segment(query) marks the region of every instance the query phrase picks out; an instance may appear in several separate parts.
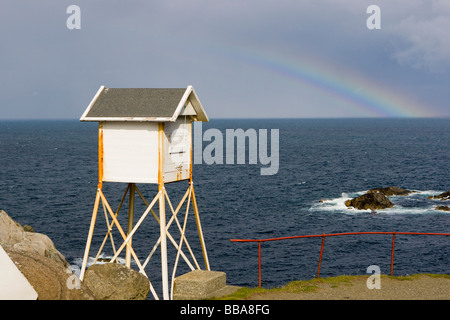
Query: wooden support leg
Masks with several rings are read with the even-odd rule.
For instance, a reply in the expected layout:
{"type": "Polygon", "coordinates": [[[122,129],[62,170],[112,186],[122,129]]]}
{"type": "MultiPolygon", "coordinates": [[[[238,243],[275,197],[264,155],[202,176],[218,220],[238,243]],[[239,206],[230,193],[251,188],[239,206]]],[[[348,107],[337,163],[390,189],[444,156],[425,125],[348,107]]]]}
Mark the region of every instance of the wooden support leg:
{"type": "Polygon", "coordinates": [[[192,202],[196,220],[198,232],[202,249],[205,265],[206,270],[210,271],[210,266],[205,243],[203,234],[201,224],[200,218],[196,201],[193,184],[191,181],[192,195],[192,202]]]}
{"type": "Polygon", "coordinates": [[[97,191],[91,222],[87,240],[85,251],[80,274],[80,280],[83,280],[89,255],[90,247],[93,235],[96,219],[99,205],[100,197],[101,190],[99,188],[97,191]]]}

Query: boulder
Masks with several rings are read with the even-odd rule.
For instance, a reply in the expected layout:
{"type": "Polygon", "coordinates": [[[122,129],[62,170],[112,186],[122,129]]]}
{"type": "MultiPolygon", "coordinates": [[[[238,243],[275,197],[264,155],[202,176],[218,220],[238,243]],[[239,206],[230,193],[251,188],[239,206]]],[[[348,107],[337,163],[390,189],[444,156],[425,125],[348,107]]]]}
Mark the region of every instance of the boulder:
{"type": "Polygon", "coordinates": [[[147,297],[150,290],[150,283],[146,276],[136,271],[119,264],[113,263],[107,263],[105,264],[97,264],[93,265],[87,269],[83,282],[93,293],[97,300],[145,300],[147,297]]]}
{"type": "Polygon", "coordinates": [[[450,200],[450,191],[447,191],[445,192],[435,196],[429,196],[428,199],[433,199],[446,200],[450,200]]]}
{"type": "Polygon", "coordinates": [[[404,189],[398,187],[394,187],[390,186],[392,187],[378,188],[371,189],[367,192],[370,193],[380,193],[388,197],[391,196],[398,195],[403,196],[408,195],[412,193],[412,191],[404,189]]]}
{"type": "Polygon", "coordinates": [[[47,235],[32,232],[33,229],[29,226],[25,228],[11,218],[4,210],[0,210],[0,244],[4,247],[9,247],[14,250],[39,254],[40,255],[54,260],[68,267],[69,265],[62,254],[56,249],[51,239],[47,235]]]}
{"type": "Polygon", "coordinates": [[[394,206],[392,202],[384,195],[380,193],[367,193],[356,198],[346,201],[345,204],[348,207],[353,207],[360,210],[365,209],[369,209],[373,210],[390,208],[394,206]]]}
{"type": "Polygon", "coordinates": [[[450,211],[450,207],[448,206],[438,206],[434,208],[436,209],[434,210],[449,211],[450,211]]]}

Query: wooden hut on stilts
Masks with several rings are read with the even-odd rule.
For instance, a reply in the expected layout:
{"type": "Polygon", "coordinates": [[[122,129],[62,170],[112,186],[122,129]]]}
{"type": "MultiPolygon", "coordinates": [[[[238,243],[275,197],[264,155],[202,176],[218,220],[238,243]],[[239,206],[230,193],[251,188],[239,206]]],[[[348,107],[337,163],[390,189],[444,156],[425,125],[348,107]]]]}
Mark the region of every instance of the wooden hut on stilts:
{"type": "MultiPolygon", "coordinates": [[[[125,266],[130,267],[132,258],[141,273],[147,276],[145,269],[154,251],[159,247],[161,256],[162,299],[170,299],[167,247],[167,240],[173,244],[177,252],[172,273],[172,287],[178,262],[180,257],[187,263],[192,270],[200,268],[186,238],[186,221],[191,204],[194,213],[206,271],[210,268],[193,185],[192,168],[192,121],[210,121],[192,85],[185,88],[108,88],[101,86],[79,121],[98,121],[98,185],[80,276],[83,281],[87,265],[99,207],[102,206],[105,212],[107,231],[100,249],[94,259],[94,264],[99,256],[107,239],[111,239],[114,255],[110,262],[115,262],[125,248],[125,266]],[[142,223],[150,215],[159,223],[159,238],[149,256],[142,262],[133,249],[133,236],[138,230],[142,223]],[[103,183],[126,183],[126,188],[117,210],[113,210],[103,191],[103,183]],[[171,202],[164,184],[178,181],[188,181],[188,187],[176,209],[171,202]],[[137,184],[158,184],[158,192],[150,202],[145,199],[137,184]],[[119,222],[117,216],[128,194],[128,217],[126,226],[122,227],[119,222]],[[135,220],[135,197],[136,193],[147,206],[139,219],[135,220]],[[123,241],[119,247],[115,246],[111,234],[112,228],[117,228],[123,241]],[[177,243],[169,230],[170,225],[175,221],[178,226],[180,237],[177,243]],[[183,224],[179,220],[179,210],[186,203],[185,219],[183,224]],[[183,251],[183,245],[189,250],[193,263],[183,251]],[[154,212],[153,207],[158,202],[159,213],[154,212]]],[[[159,298],[150,281],[151,291],[155,299],[159,298]]]]}

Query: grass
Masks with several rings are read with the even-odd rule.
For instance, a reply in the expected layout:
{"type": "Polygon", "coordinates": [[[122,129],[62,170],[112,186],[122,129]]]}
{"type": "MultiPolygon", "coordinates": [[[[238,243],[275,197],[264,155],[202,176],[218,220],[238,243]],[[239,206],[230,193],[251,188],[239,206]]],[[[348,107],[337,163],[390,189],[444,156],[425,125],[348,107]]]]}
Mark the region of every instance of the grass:
{"type": "Polygon", "coordinates": [[[320,284],[327,283],[332,287],[336,287],[340,285],[350,285],[352,280],[359,276],[348,276],[344,275],[340,276],[325,278],[316,278],[309,280],[305,280],[293,281],[283,286],[269,289],[264,288],[260,287],[251,288],[245,287],[241,288],[234,293],[220,298],[222,300],[233,300],[244,299],[248,297],[249,295],[257,293],[268,293],[266,292],[279,293],[283,292],[286,293],[304,293],[313,292],[317,290],[320,284]]]}
{"type": "Polygon", "coordinates": [[[437,274],[421,273],[423,274],[418,274],[403,276],[395,276],[397,277],[386,276],[387,278],[394,279],[401,281],[408,280],[414,280],[419,278],[422,276],[426,276],[434,278],[445,278],[450,279],[450,275],[444,274],[437,274]]]}
{"type": "MultiPolygon", "coordinates": [[[[239,300],[248,298],[250,295],[258,293],[304,293],[313,292],[317,290],[321,284],[327,284],[334,288],[336,288],[342,285],[351,285],[352,281],[359,278],[367,279],[368,276],[357,275],[359,276],[340,275],[342,276],[323,278],[316,278],[309,280],[305,280],[293,281],[283,286],[269,289],[256,287],[252,288],[245,287],[241,288],[234,293],[220,298],[220,300],[239,300]]],[[[445,278],[450,279],[450,275],[444,274],[418,274],[403,276],[393,276],[381,275],[381,278],[387,278],[402,281],[411,281],[419,278],[423,276],[427,276],[435,278],[445,278]]]]}

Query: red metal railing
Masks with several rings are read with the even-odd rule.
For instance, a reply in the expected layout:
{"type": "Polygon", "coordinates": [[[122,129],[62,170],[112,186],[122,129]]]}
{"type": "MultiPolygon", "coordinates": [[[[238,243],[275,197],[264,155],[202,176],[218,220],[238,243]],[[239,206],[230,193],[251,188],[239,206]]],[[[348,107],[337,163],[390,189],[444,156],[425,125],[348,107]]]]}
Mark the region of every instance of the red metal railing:
{"type": "Polygon", "coordinates": [[[396,235],[433,235],[450,236],[450,233],[430,233],[408,232],[356,232],[338,233],[315,235],[307,235],[284,237],[264,239],[230,239],[231,242],[258,242],[259,268],[259,287],[261,287],[261,243],[264,242],[276,241],[293,239],[306,238],[322,238],[320,254],[317,273],[317,279],[320,275],[320,270],[323,253],[324,246],[326,237],[338,236],[359,235],[377,234],[392,235],[391,265],[391,276],[393,276],[394,254],[395,241],[396,235]]]}

